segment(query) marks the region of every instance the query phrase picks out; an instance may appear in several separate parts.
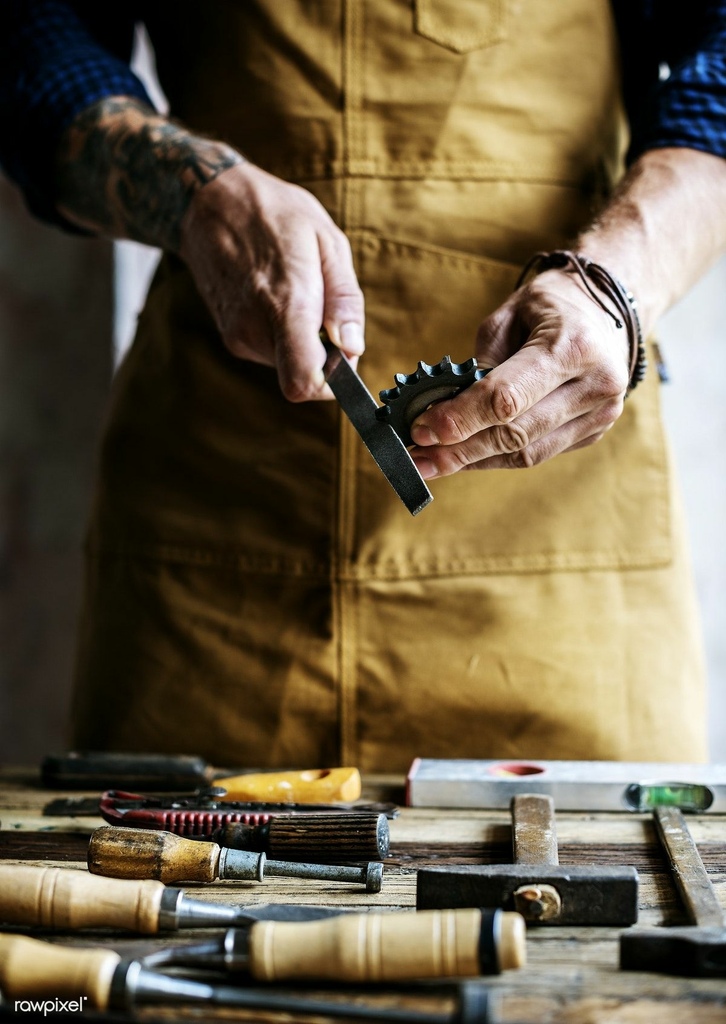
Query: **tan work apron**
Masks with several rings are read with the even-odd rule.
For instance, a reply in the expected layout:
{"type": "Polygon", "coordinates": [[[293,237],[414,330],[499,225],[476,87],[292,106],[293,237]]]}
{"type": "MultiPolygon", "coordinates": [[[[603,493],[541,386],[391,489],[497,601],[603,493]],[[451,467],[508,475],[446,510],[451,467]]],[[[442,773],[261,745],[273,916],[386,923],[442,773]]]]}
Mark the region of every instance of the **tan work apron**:
{"type": "MultiPolygon", "coordinates": [[[[165,258],[141,318],[135,343],[116,379],[88,544],[88,573],[77,670],[74,742],[85,747],[193,751],[220,763],[268,766],[355,763],[364,769],[403,770],[414,756],[699,759],[705,754],[703,695],[698,630],[679,514],[671,489],[654,375],[629,399],[622,418],[600,443],[526,471],[465,473],[433,483],[434,503],[414,520],[404,509],[335,403],[288,404],[280,395],[274,371],[234,359],[225,351],[184,265],[165,258]]],[[[510,292],[520,264],[535,250],[562,245],[586,222],[620,171],[623,139],[613,27],[607,0],[220,0],[206,4],[150,5],[149,27],[172,112],[195,129],[230,141],[266,170],[311,189],[350,236],[367,309],[367,352],[359,367],[373,393],[393,385],[393,374],[450,355],[459,362],[473,354],[476,326],[510,292]]]]}

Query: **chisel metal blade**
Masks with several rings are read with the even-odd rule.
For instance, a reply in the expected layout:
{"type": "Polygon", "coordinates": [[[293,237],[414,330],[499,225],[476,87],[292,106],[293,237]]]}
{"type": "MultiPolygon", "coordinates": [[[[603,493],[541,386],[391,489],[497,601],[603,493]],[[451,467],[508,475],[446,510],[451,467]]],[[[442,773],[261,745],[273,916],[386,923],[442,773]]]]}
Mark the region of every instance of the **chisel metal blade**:
{"type": "Polygon", "coordinates": [[[323,370],[326,380],[343,410],[353,425],[386,478],[412,515],[416,515],[432,501],[433,497],[404,444],[392,427],[376,418],[377,404],[366,386],[345,355],[329,341],[322,340],[328,356],[323,370]]]}

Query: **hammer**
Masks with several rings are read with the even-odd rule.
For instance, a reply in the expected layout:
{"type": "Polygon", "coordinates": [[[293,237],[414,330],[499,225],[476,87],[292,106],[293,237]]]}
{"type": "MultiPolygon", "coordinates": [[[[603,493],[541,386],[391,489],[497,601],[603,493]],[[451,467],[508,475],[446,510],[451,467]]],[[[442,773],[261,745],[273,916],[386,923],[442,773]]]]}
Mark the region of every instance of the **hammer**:
{"type": "Polygon", "coordinates": [[[531,924],[582,925],[629,925],[637,921],[638,899],[638,874],[633,866],[559,866],[555,820],[554,800],[548,795],[523,794],[514,797],[511,806],[514,864],[438,867],[419,870],[417,878],[417,908],[451,908],[481,906],[514,908],[531,924]]]}
{"type": "Polygon", "coordinates": [[[726,925],[722,908],[684,817],[679,808],[659,807],[654,810],[655,825],[661,843],[669,859],[671,870],[691,924],[686,926],[639,930],[620,936],[620,965],[622,969],[646,971],[691,977],[726,977],[726,925]]]}

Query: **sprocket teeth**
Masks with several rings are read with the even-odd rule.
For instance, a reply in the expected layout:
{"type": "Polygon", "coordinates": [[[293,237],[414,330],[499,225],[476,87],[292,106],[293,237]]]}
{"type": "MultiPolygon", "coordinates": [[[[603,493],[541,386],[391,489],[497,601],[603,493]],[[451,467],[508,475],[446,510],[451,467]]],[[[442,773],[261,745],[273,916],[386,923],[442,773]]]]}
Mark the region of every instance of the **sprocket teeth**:
{"type": "Polygon", "coordinates": [[[450,398],[485,376],[488,371],[478,369],[474,357],[462,363],[454,363],[447,354],[439,363],[430,365],[420,360],[415,371],[410,374],[395,373],[394,378],[396,386],[379,392],[380,399],[384,404],[375,411],[377,419],[386,421],[407,446],[413,443],[410,434],[410,425],[431,403],[450,398]]]}

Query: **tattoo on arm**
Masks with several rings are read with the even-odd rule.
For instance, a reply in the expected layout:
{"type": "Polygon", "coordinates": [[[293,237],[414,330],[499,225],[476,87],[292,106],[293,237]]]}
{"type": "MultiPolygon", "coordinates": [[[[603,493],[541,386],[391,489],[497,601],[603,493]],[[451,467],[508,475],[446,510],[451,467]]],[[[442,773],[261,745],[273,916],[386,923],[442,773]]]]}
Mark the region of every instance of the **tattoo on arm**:
{"type": "Polygon", "coordinates": [[[178,252],[182,219],[194,193],[229,167],[245,161],[231,146],[193,134],[134,98],[111,97],[94,104],[78,116],[64,134],[58,152],[56,167],[56,201],[60,212],[75,223],[99,233],[126,238],[178,252]]]}

